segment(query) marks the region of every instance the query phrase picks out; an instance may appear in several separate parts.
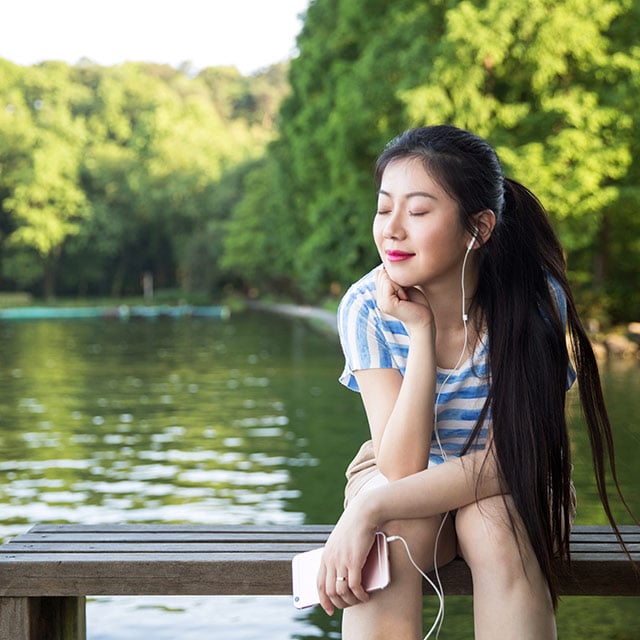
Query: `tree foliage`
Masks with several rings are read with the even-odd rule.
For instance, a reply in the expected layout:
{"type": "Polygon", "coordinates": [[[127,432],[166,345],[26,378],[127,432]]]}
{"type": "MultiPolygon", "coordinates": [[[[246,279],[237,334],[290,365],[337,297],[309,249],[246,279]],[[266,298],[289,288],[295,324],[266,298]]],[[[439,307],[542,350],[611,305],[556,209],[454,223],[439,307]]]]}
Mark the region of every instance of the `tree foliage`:
{"type": "Polygon", "coordinates": [[[284,64],[246,78],[233,69],[205,69],[195,78],[165,65],[128,63],[117,67],[100,67],[87,61],[75,67],[56,62],[25,68],[0,59],[0,266],[4,287],[30,288],[51,297],[57,290],[68,293],[120,295],[139,291],[142,273],[151,271],[160,286],[186,286],[193,281],[188,251],[193,236],[216,216],[227,217],[229,212],[216,208],[221,177],[229,168],[261,155],[271,137],[278,105],[287,89],[284,64]]]}
{"type": "MultiPolygon", "coordinates": [[[[638,4],[628,0],[442,0],[427,3],[416,0],[382,1],[318,0],[311,3],[298,43],[300,56],[291,63],[291,94],[282,106],[278,144],[269,148],[270,175],[288,175],[287,192],[280,193],[276,182],[271,183],[284,220],[279,228],[268,225],[272,244],[290,245],[295,236],[298,249],[291,259],[291,277],[313,296],[327,290],[335,280],[343,287],[375,263],[369,228],[373,204],[372,163],[388,139],[409,126],[449,122],[487,137],[496,147],[509,175],[526,183],[543,200],[567,251],[571,276],[585,301],[597,298],[613,320],[640,312],[640,296],[629,284],[640,276],[638,204],[638,136],[640,49],[637,44],[638,4]]],[[[248,252],[259,243],[260,221],[253,220],[242,250],[248,252]]],[[[227,265],[234,266],[237,240],[227,246],[227,265]]],[[[269,273],[267,255],[261,273],[269,273]]]]}
{"type": "Polygon", "coordinates": [[[370,231],[375,199],[372,172],[374,160],[389,139],[410,126],[448,122],[482,134],[496,147],[508,174],[528,185],[543,201],[567,251],[569,271],[583,305],[606,320],[617,321],[640,317],[640,215],[640,47],[638,43],[640,3],[630,0],[378,0],[311,0],[299,38],[296,59],[247,78],[231,67],[206,68],[195,76],[186,68],[130,63],[105,69],[86,61],[74,67],[54,62],[26,68],[0,60],[0,285],[52,293],[55,281],[62,292],[116,294],[138,291],[142,272],[152,271],[158,285],[215,291],[227,284],[290,295],[309,301],[344,288],[377,262],[370,231]]]}

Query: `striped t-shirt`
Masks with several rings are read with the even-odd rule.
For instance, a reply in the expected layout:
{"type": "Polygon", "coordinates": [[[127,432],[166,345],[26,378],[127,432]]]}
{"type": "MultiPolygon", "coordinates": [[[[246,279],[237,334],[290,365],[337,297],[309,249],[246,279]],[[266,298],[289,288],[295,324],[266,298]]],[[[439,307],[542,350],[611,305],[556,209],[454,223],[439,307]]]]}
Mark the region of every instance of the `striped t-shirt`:
{"type": "MultiPolygon", "coordinates": [[[[354,372],[360,370],[383,368],[395,368],[404,376],[409,346],[408,334],[402,322],[391,316],[380,311],[376,302],[376,282],[376,268],[350,287],[340,303],[338,314],[338,328],[342,347],[345,357],[345,366],[339,381],[353,391],[359,391],[354,372]]],[[[459,456],[477,422],[489,391],[489,376],[486,339],[479,341],[472,356],[455,370],[437,369],[436,396],[436,411],[437,419],[432,438],[429,465],[440,464],[446,458],[459,456]]],[[[479,435],[470,446],[470,451],[482,449],[486,442],[491,421],[491,415],[489,411],[479,435]]],[[[559,306],[563,321],[566,322],[566,306],[563,293],[558,283],[550,278],[549,283],[559,306]]],[[[568,389],[576,377],[571,367],[568,374],[568,389]]]]}

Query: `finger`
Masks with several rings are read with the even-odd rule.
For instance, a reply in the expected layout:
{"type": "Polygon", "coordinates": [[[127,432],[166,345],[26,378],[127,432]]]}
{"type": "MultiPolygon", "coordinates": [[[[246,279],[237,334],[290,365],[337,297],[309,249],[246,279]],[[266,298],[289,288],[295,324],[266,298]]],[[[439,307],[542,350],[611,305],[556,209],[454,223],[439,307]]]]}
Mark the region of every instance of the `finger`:
{"type": "Polygon", "coordinates": [[[407,294],[402,287],[393,281],[391,279],[385,270],[379,270],[376,276],[376,290],[378,301],[389,300],[408,300],[407,294]]]}
{"type": "Polygon", "coordinates": [[[336,579],[336,595],[339,599],[341,604],[334,600],[334,604],[343,608],[354,605],[359,603],[360,601],[351,590],[350,585],[351,577],[345,572],[340,574],[336,579]]]}
{"type": "Polygon", "coordinates": [[[348,579],[349,589],[358,602],[365,602],[369,600],[369,595],[362,584],[362,575],[360,570],[352,570],[349,574],[348,579]]]}
{"type": "Polygon", "coordinates": [[[317,578],[317,589],[321,606],[330,617],[334,612],[334,607],[326,591],[326,579],[327,571],[326,566],[322,563],[317,578]]]}
{"type": "Polygon", "coordinates": [[[342,594],[345,594],[348,587],[346,580],[342,578],[346,576],[346,571],[342,572],[328,573],[325,586],[327,594],[334,605],[339,608],[344,608],[346,603],[342,598],[342,594]],[[342,586],[346,584],[346,589],[342,586]]]}
{"type": "Polygon", "coordinates": [[[410,287],[407,291],[408,296],[411,301],[419,303],[424,306],[428,306],[428,300],[423,292],[419,288],[415,287],[410,287]]]}
{"type": "Polygon", "coordinates": [[[376,274],[376,290],[381,291],[384,286],[390,281],[389,277],[385,269],[380,269],[376,274]]]}
{"type": "Polygon", "coordinates": [[[343,609],[349,606],[349,602],[343,599],[338,592],[338,582],[344,582],[337,580],[337,573],[323,565],[318,575],[317,586],[320,602],[322,607],[328,615],[333,615],[335,608],[343,609]]]}
{"type": "Polygon", "coordinates": [[[346,593],[343,597],[335,597],[334,602],[335,607],[341,609],[345,609],[355,605],[360,604],[360,601],[349,591],[347,595],[346,593]]]}
{"type": "Polygon", "coordinates": [[[328,571],[325,586],[326,593],[333,607],[343,609],[357,602],[351,593],[348,586],[348,582],[346,578],[346,571],[335,573],[328,571]],[[346,579],[338,579],[339,576],[346,579]]]}
{"type": "Polygon", "coordinates": [[[376,273],[376,278],[378,283],[392,283],[392,281],[390,277],[388,272],[384,268],[379,270],[376,273]]]}

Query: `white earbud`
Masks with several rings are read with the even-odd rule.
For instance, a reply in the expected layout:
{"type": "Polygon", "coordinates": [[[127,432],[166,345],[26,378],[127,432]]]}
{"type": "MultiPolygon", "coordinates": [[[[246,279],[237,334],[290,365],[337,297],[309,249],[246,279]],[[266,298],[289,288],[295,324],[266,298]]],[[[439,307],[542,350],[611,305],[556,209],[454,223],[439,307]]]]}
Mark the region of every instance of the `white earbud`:
{"type": "Polygon", "coordinates": [[[469,242],[467,246],[468,250],[471,250],[473,246],[473,245],[476,241],[478,234],[478,230],[476,227],[474,230],[472,239],[469,242]]]}

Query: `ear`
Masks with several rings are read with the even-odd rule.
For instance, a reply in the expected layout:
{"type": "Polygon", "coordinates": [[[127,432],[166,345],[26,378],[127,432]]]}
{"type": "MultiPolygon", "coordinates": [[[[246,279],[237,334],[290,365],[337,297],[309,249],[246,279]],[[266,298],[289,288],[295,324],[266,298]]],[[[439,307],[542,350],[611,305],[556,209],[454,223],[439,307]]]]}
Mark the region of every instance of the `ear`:
{"type": "Polygon", "coordinates": [[[489,239],[495,227],[496,221],[495,213],[491,209],[486,209],[474,215],[474,225],[476,230],[474,247],[478,247],[486,243],[489,239]]]}

